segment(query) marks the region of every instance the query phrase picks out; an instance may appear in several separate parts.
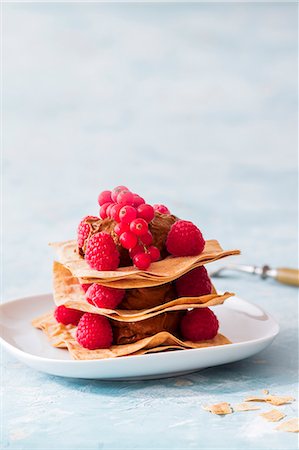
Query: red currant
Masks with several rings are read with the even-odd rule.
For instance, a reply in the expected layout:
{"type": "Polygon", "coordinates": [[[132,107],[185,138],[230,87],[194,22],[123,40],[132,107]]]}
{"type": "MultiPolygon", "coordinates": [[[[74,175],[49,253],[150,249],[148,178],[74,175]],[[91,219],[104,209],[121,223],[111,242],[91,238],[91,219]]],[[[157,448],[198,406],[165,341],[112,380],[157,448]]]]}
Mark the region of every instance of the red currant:
{"type": "Polygon", "coordinates": [[[149,254],[147,253],[138,253],[140,254],[136,254],[133,258],[133,262],[135,266],[139,269],[145,270],[150,266],[151,262],[151,258],[149,254]]]}
{"type": "Polygon", "coordinates": [[[111,211],[112,207],[116,204],[114,203],[110,203],[107,207],[106,212],[106,216],[110,218],[111,218],[111,211]]]}
{"type": "Polygon", "coordinates": [[[117,197],[120,192],[125,190],[126,191],[130,190],[127,187],[123,186],[118,186],[114,188],[111,193],[111,198],[113,202],[116,202],[117,201],[117,197]]]}
{"type": "Polygon", "coordinates": [[[100,210],[100,214],[99,214],[102,219],[108,218],[107,217],[107,210],[109,205],[112,205],[112,203],[105,203],[101,206],[100,210]]]}
{"type": "Polygon", "coordinates": [[[144,247],[142,245],[138,244],[137,245],[129,250],[130,257],[133,259],[135,255],[140,253],[144,253],[144,247]]]}
{"type": "Polygon", "coordinates": [[[162,214],[170,214],[170,212],[168,208],[164,205],[160,204],[157,204],[153,205],[154,210],[157,211],[162,214]]]}
{"type": "Polygon", "coordinates": [[[116,221],[118,222],[120,221],[119,216],[120,208],[121,210],[122,206],[117,204],[115,204],[111,207],[110,214],[111,218],[116,221]]]}
{"type": "Polygon", "coordinates": [[[140,241],[145,245],[147,246],[151,245],[153,241],[153,237],[151,233],[150,232],[149,230],[147,233],[139,237],[140,241]]]}
{"type": "Polygon", "coordinates": [[[141,236],[147,233],[148,231],[148,226],[147,222],[143,219],[141,218],[137,218],[130,223],[130,228],[131,232],[138,236],[141,236]]]}
{"type": "Polygon", "coordinates": [[[154,210],[152,206],[148,204],[142,204],[138,206],[137,211],[138,217],[142,218],[148,222],[150,222],[154,217],[154,210]]]}
{"type": "Polygon", "coordinates": [[[106,203],[109,202],[109,203],[112,202],[111,195],[111,191],[107,190],[101,192],[98,197],[98,202],[100,206],[101,206],[106,203]]]}
{"type": "Polygon", "coordinates": [[[123,223],[118,223],[114,228],[114,232],[119,236],[123,233],[130,230],[129,224],[122,222],[123,223]]]}
{"type": "Polygon", "coordinates": [[[134,194],[134,202],[133,206],[137,207],[136,208],[142,204],[146,203],[145,202],[145,200],[137,194],[134,194]]]}
{"type": "Polygon", "coordinates": [[[137,238],[134,234],[129,231],[126,231],[120,235],[120,242],[123,247],[127,249],[130,249],[136,246],[137,242],[137,238]]]}
{"type": "Polygon", "coordinates": [[[154,262],[159,260],[160,258],[160,252],[158,248],[154,246],[150,246],[148,249],[148,252],[151,258],[151,261],[154,262]]]}
{"type": "Polygon", "coordinates": [[[134,201],[134,195],[132,192],[128,191],[122,191],[118,194],[117,199],[117,203],[123,206],[128,205],[133,205],[134,201]]]}
{"type": "Polygon", "coordinates": [[[120,209],[119,214],[119,218],[121,222],[131,223],[137,216],[137,212],[135,208],[131,206],[124,206],[120,209]]]}
{"type": "Polygon", "coordinates": [[[105,204],[101,206],[100,211],[100,215],[101,219],[106,219],[106,217],[108,217],[107,211],[108,207],[112,208],[110,207],[114,204],[112,203],[103,203],[105,204]]]}

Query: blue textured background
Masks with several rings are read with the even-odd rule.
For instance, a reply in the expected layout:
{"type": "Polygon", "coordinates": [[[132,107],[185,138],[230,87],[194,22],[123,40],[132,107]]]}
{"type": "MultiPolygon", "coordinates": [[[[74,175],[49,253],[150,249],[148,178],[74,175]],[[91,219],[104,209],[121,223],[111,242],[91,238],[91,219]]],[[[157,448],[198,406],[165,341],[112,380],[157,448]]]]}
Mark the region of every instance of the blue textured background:
{"type": "MultiPolygon", "coordinates": [[[[240,262],[278,266],[297,266],[297,28],[297,4],[85,4],[4,4],[3,9],[3,31],[4,183],[4,272],[3,300],[51,290],[51,254],[47,242],[72,238],[82,215],[97,213],[97,194],[101,190],[125,183],[152,203],[166,203],[177,216],[195,221],[208,238],[218,238],[225,248],[241,248],[240,262]]],[[[232,276],[217,280],[217,288],[233,290],[239,295],[262,306],[280,322],[281,334],[269,349],[243,362],[206,370],[178,379],[173,378],[148,382],[98,382],[68,380],[37,373],[3,354],[2,384],[5,388],[2,413],[3,434],[2,448],[40,450],[54,448],[66,450],[133,448],[297,449],[297,436],[276,431],[254,411],[235,414],[222,418],[204,412],[200,405],[220,401],[241,402],[246,395],[259,393],[264,387],[278,394],[297,395],[298,365],[296,357],[298,297],[297,289],[243,276],[232,276]]],[[[295,403],[280,408],[291,417],[297,415],[295,403]]]]}

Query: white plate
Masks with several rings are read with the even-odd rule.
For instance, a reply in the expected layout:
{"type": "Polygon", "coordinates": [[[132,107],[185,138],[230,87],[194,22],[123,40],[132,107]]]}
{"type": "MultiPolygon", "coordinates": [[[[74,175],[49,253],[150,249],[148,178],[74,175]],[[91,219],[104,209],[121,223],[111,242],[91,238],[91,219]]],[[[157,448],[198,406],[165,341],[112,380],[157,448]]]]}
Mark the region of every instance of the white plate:
{"type": "Polygon", "coordinates": [[[67,350],[53,348],[49,343],[45,335],[31,326],[31,320],[53,308],[53,300],[52,295],[48,294],[18,299],[0,305],[1,328],[0,341],[5,349],[18,359],[33,368],[50,374],[67,377],[91,379],[108,379],[112,380],[131,379],[142,379],[159,378],[177,375],[240,360],[258,353],[270,344],[279,331],[279,327],[275,320],[259,307],[236,297],[229,298],[223,305],[212,308],[216,313],[220,323],[220,332],[229,338],[234,344],[215,347],[164,352],[164,353],[130,356],[102,360],[80,361],[72,360],[67,350]]]}

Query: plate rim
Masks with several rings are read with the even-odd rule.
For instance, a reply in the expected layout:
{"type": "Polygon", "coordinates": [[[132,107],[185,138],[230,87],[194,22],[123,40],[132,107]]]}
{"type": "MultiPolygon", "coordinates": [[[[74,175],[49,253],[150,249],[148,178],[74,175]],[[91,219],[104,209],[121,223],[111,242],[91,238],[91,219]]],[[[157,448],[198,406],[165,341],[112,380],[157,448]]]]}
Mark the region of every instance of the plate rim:
{"type": "MultiPolygon", "coordinates": [[[[112,361],[118,362],[120,360],[132,360],[132,358],[148,358],[163,357],[164,353],[165,352],[139,355],[127,355],[120,358],[109,358],[89,360],[67,360],[43,357],[29,353],[15,346],[2,337],[0,332],[0,344],[5,348],[12,351],[10,353],[18,354],[23,357],[35,361],[40,361],[45,363],[62,364],[66,366],[77,364],[82,366],[86,365],[107,364],[114,364],[112,361]]],[[[234,299],[239,299],[246,303],[256,307],[271,320],[275,328],[274,332],[263,337],[239,342],[233,342],[224,346],[217,346],[189,349],[188,354],[200,351],[203,352],[205,351],[214,352],[221,347],[239,348],[245,346],[262,343],[269,340],[274,340],[280,332],[280,328],[279,324],[275,318],[261,307],[253,302],[245,300],[237,295],[231,298],[234,299]]],[[[42,297],[52,297],[53,293],[44,293],[42,294],[38,294],[17,298],[7,301],[1,302],[0,307],[0,314],[3,307],[15,303],[25,301],[29,299],[33,300],[42,297]]]]}

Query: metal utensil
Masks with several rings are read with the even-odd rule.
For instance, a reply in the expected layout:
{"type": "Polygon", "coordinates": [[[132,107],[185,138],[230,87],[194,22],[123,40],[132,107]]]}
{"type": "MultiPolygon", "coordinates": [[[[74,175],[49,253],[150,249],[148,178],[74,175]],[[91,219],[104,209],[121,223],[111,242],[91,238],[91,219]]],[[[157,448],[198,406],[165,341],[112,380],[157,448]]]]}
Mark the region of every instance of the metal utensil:
{"type": "Polygon", "coordinates": [[[243,272],[251,274],[258,275],[263,279],[270,278],[274,279],[281,283],[295,286],[299,286],[299,269],[283,268],[279,268],[273,269],[266,265],[260,267],[249,265],[243,265],[229,264],[218,269],[210,273],[210,277],[216,277],[221,276],[221,273],[225,270],[229,270],[243,272]]]}

